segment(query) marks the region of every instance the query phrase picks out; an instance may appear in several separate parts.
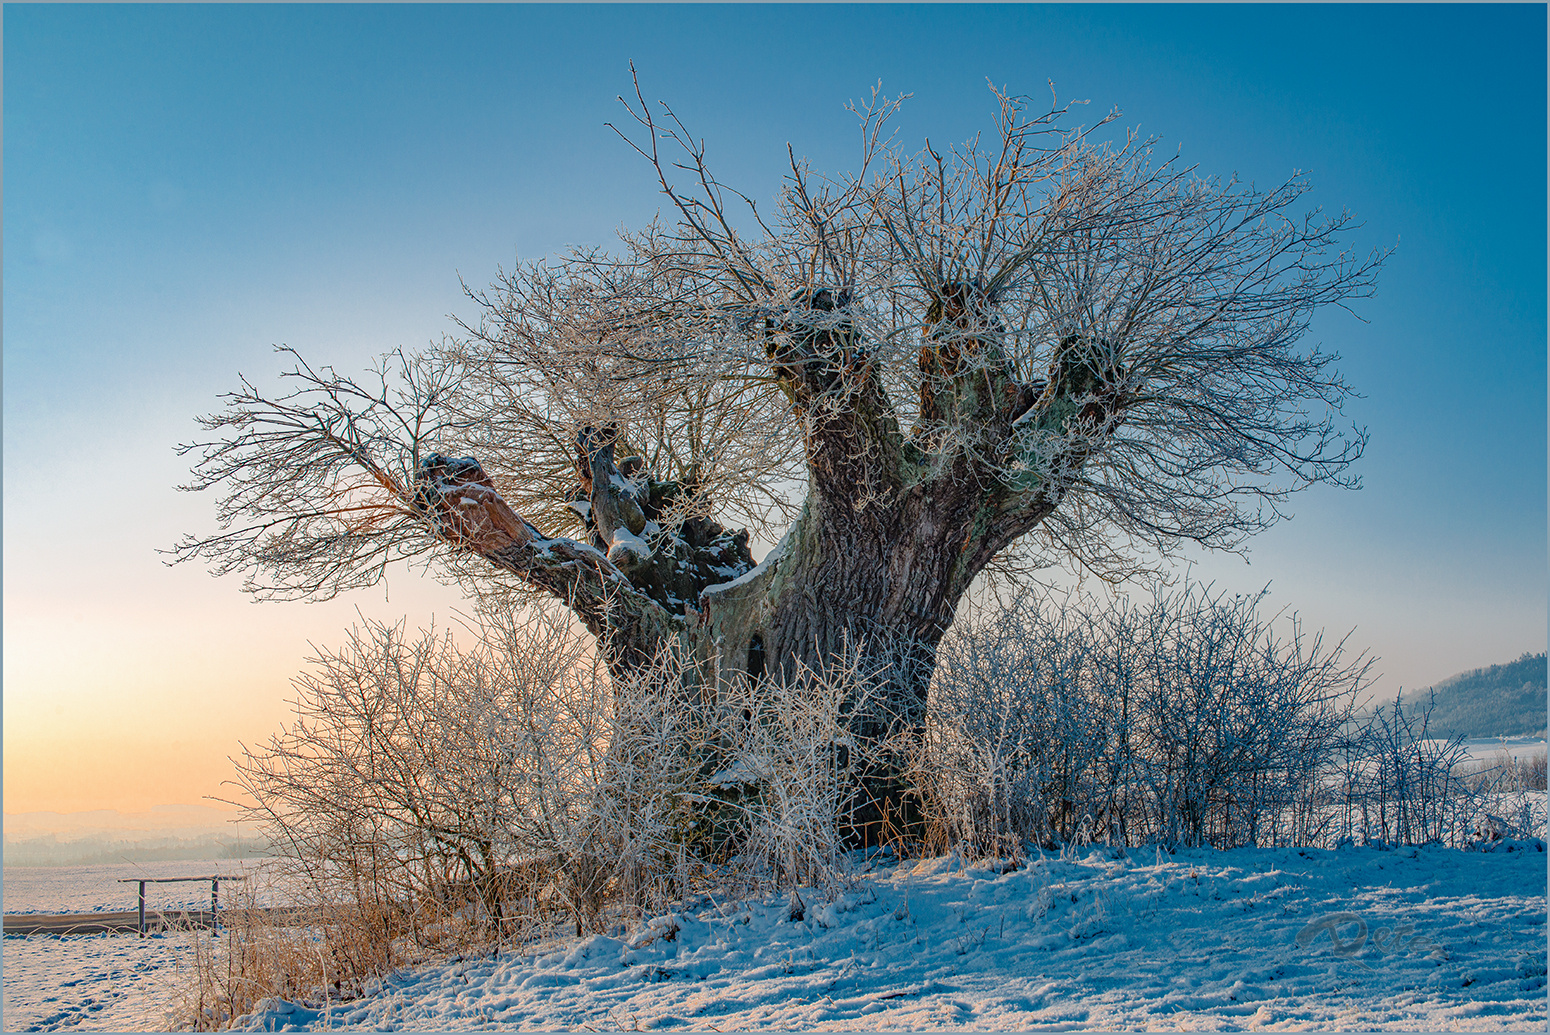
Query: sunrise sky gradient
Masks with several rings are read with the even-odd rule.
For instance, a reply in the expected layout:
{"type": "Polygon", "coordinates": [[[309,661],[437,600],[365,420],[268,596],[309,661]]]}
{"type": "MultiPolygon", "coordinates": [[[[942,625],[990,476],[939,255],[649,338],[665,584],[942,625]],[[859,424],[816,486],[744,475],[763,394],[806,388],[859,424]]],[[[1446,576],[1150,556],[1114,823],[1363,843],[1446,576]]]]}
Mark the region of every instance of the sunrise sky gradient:
{"type": "Polygon", "coordinates": [[[413,349],[454,330],[447,314],[473,315],[457,277],[482,287],[502,265],[576,245],[607,245],[616,227],[645,224],[662,205],[647,167],[603,123],[619,119],[633,59],[649,98],[666,98],[700,136],[721,179],[762,200],[778,191],[787,141],[820,172],[844,173],[857,160],[856,120],[842,108],[881,79],[886,93],[912,92],[897,126],[905,142],[961,140],[993,124],[987,78],[1023,93],[1092,100],[1080,118],[1093,122],[1111,107],[1204,171],[1274,185],[1300,169],[1314,182],[1313,202],[1364,220],[1347,241],[1360,252],[1397,245],[1372,298],[1316,319],[1312,340],[1345,356],[1340,368],[1363,395],[1346,415],[1372,432],[1359,493],[1317,488],[1293,502],[1295,517],[1252,543],[1249,558],[1201,558],[1195,573],[1247,592],[1271,582],[1271,601],[1379,656],[1385,693],[1546,648],[1546,15],[1544,6],[1046,7],[1008,6],[11,6],[4,7],[4,811],[134,809],[219,795],[230,755],[276,731],[309,642],[330,643],[360,614],[446,624],[458,596],[401,570],[383,587],[324,604],[249,604],[236,579],[165,566],[156,551],[212,524],[213,499],[175,492],[187,465],[172,453],[241,373],[267,384],[281,368],[273,343],[350,372],[398,345],[413,349]]]}

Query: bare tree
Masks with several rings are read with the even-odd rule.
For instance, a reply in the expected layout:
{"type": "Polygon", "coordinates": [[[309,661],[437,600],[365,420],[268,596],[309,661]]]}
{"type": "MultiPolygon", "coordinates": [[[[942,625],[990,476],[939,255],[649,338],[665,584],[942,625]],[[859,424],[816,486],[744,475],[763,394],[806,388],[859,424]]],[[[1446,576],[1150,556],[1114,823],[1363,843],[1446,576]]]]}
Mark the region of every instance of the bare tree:
{"type": "Polygon", "coordinates": [[[327,369],[295,368],[296,392],[275,399],[246,384],[207,425],[216,436],[183,448],[199,457],[192,487],[221,490],[221,533],[184,540],[177,553],[248,573],[258,594],[320,598],[375,579],[392,556],[429,552],[472,586],[523,587],[562,599],[598,639],[616,677],[679,641],[716,680],[821,670],[851,642],[907,643],[880,709],[859,733],[876,740],[922,726],[934,651],[971,582],[986,569],[1020,571],[1058,559],[1117,580],[1186,540],[1228,550],[1279,518],[1288,493],[1314,483],[1348,484],[1365,433],[1336,424],[1349,390],[1326,353],[1300,346],[1314,311],[1368,294],[1382,256],[1354,257],[1339,247],[1352,218],[1299,214],[1308,185],[1297,177],[1269,190],[1201,175],[1133,134],[1107,142],[1097,127],[1070,127],[1068,105],[1044,111],[1001,91],[994,136],[907,154],[887,130],[898,101],[878,97],[859,107],[862,151],[855,174],[825,180],[794,157],[773,213],[715,178],[702,145],[666,105],[650,106],[637,86],[626,137],[657,177],[675,219],[624,235],[615,251],[579,251],[505,271],[488,291],[470,291],[483,315],[456,337],[363,385],[327,369]],[[783,539],[756,567],[747,530],[783,539]]]}

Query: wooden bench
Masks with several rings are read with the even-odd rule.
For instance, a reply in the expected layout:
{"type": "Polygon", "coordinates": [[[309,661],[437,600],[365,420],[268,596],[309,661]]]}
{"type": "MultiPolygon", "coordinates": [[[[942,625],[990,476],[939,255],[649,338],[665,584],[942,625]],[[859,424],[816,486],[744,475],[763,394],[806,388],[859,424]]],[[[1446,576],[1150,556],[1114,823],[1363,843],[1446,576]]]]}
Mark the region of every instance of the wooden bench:
{"type": "Polygon", "coordinates": [[[147,883],[165,883],[199,881],[209,881],[211,885],[210,925],[218,930],[218,898],[219,884],[221,880],[233,881],[246,880],[247,875],[218,875],[166,878],[131,878],[119,879],[118,883],[138,883],[138,931],[141,938],[145,937],[146,928],[145,913],[146,906],[145,887],[147,883]]]}

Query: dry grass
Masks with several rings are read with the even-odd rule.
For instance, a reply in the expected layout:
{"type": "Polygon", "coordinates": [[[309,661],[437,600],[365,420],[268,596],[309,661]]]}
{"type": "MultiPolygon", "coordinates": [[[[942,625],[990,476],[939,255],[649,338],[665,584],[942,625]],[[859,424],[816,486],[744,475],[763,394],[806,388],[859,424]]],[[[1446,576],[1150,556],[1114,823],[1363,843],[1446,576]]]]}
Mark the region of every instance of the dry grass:
{"type": "Polygon", "coordinates": [[[325,1007],[330,1000],[349,999],[362,993],[374,978],[431,953],[414,951],[417,939],[408,937],[412,920],[401,910],[368,902],[322,901],[316,889],[293,879],[288,882],[271,870],[270,881],[243,888],[231,905],[220,910],[220,929],[196,928],[183,932],[192,947],[175,1011],[181,1029],[222,1030],[266,998],[276,997],[325,1007]],[[287,904],[263,906],[258,903],[278,900],[287,904]]]}
{"type": "Polygon", "coordinates": [[[245,913],[232,917],[236,922],[218,935],[204,931],[189,932],[193,942],[192,977],[182,996],[180,1024],[199,1031],[222,1030],[264,998],[275,996],[289,999],[315,998],[330,984],[326,951],[306,927],[279,927],[245,913]]]}

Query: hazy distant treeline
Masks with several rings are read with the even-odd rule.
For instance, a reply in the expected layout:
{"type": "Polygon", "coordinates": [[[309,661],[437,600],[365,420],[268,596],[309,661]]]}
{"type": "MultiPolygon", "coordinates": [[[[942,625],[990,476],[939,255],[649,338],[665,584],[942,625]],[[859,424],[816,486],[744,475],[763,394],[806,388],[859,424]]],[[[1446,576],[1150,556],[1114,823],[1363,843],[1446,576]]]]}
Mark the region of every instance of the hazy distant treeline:
{"type": "Polygon", "coordinates": [[[1435,692],[1435,705],[1431,714],[1428,731],[1431,736],[1446,738],[1460,736],[1467,738],[1500,737],[1543,734],[1546,727],[1547,655],[1525,653],[1513,662],[1474,670],[1444,680],[1429,689],[1404,694],[1406,705],[1424,705],[1430,693],[1435,692]]]}
{"type": "Polygon", "coordinates": [[[269,843],[262,839],[237,839],[213,836],[192,838],[167,837],[132,841],[90,838],[61,842],[54,834],[29,839],[6,842],[3,847],[4,866],[59,866],[92,865],[122,862],[146,862],[180,860],[214,860],[255,858],[271,855],[269,843]]]}

